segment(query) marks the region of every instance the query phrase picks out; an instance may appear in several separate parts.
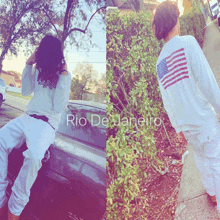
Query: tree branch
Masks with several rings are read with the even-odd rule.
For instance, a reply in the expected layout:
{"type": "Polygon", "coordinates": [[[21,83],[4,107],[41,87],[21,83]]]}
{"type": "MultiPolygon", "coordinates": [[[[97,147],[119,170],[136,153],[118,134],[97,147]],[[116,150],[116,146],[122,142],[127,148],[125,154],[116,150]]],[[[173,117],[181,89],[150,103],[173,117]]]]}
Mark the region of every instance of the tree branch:
{"type": "Polygon", "coordinates": [[[85,29],[83,30],[78,28],[74,28],[69,31],[67,36],[71,34],[71,32],[75,31],[79,31],[85,34],[86,31],[88,27],[90,22],[95,14],[100,10],[102,9],[106,9],[106,5],[105,7],[102,7],[96,10],[96,12],[91,16],[85,29]]]}
{"type": "Polygon", "coordinates": [[[135,7],[133,5],[130,1],[131,0],[127,0],[127,2],[131,7],[133,11],[136,11],[135,7]]]}
{"type": "Polygon", "coordinates": [[[69,11],[73,2],[73,0],[68,0],[67,5],[66,11],[64,19],[64,26],[63,31],[64,33],[67,28],[67,22],[69,11]]]}
{"type": "Polygon", "coordinates": [[[45,13],[53,27],[55,28],[57,35],[58,37],[59,35],[59,33],[56,27],[52,21],[50,17],[44,9],[43,10],[44,14],[45,13]]]}
{"type": "Polygon", "coordinates": [[[91,17],[84,31],[86,31],[89,24],[94,15],[100,10],[102,9],[106,9],[106,5],[105,7],[102,7],[96,10],[96,11],[91,17]]]}
{"type": "Polygon", "coordinates": [[[81,32],[85,34],[85,30],[83,30],[79,28],[75,28],[71,29],[68,33],[68,35],[72,33],[70,32],[77,31],[81,32]]]}
{"type": "Polygon", "coordinates": [[[71,22],[71,13],[74,11],[71,9],[75,7],[72,5],[71,4],[70,12],[67,19],[68,19],[67,24],[67,30],[69,30],[71,22]]]}

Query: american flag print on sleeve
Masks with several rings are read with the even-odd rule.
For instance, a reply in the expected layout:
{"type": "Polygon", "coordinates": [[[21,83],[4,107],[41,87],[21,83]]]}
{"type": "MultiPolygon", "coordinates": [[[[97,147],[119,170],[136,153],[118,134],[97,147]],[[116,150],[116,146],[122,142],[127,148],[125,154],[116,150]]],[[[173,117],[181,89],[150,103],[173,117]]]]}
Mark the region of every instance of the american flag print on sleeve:
{"type": "Polygon", "coordinates": [[[166,89],[171,86],[184,79],[189,78],[188,70],[187,66],[187,62],[184,50],[184,48],[182,48],[174,52],[169,56],[163,59],[157,66],[157,72],[159,80],[161,83],[164,89],[166,89]]]}

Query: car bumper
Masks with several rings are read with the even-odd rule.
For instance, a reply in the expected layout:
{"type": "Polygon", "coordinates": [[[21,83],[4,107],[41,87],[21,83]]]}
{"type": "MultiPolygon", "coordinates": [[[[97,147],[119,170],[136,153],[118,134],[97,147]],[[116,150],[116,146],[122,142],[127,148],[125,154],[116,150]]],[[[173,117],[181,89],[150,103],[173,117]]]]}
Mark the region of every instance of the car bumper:
{"type": "MultiPolygon", "coordinates": [[[[99,194],[98,190],[93,194],[91,194],[92,187],[84,186],[76,179],[72,180],[68,179],[65,175],[61,175],[57,172],[50,169],[55,166],[51,166],[50,160],[54,160],[52,152],[49,162],[42,162],[42,167],[39,171],[38,176],[31,190],[31,194],[29,202],[25,208],[21,215],[21,220],[28,219],[34,219],[38,220],[42,219],[65,220],[79,219],[88,220],[96,220],[101,219],[106,209],[106,205],[105,196],[99,194]],[[105,203],[99,203],[102,199],[105,203]]],[[[8,186],[7,191],[8,197],[11,193],[11,188],[13,184],[15,179],[18,174],[23,163],[23,152],[28,148],[25,144],[18,149],[13,149],[9,156],[8,173],[8,179],[9,183],[8,186]]],[[[72,175],[76,177],[73,172],[72,175]]]]}

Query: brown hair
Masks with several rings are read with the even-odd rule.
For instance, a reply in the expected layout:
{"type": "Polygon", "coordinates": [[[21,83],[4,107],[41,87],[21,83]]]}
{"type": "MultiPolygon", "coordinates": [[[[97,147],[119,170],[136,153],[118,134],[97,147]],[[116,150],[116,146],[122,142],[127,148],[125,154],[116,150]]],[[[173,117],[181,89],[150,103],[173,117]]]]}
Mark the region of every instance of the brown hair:
{"type": "Polygon", "coordinates": [[[176,4],[167,0],[167,1],[162,2],[156,9],[156,10],[152,24],[154,31],[155,31],[155,35],[158,40],[164,39],[177,23],[178,19],[180,13],[178,8],[176,4]]]}
{"type": "Polygon", "coordinates": [[[65,62],[63,53],[63,49],[61,41],[57,38],[52,36],[53,35],[46,35],[41,41],[41,42],[36,52],[36,67],[39,71],[38,80],[37,78],[38,82],[39,85],[43,85],[44,88],[48,86],[50,90],[56,88],[57,83],[59,79],[59,77],[56,73],[61,69],[65,62]]]}

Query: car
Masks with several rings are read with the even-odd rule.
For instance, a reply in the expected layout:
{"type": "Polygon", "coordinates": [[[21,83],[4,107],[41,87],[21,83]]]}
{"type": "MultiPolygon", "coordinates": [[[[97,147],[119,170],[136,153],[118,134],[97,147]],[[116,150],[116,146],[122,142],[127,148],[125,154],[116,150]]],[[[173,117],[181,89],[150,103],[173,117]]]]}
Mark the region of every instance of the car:
{"type": "MultiPolygon", "coordinates": [[[[31,189],[30,200],[21,214],[20,220],[47,220],[51,219],[56,220],[101,220],[104,218],[106,206],[106,126],[103,122],[106,118],[106,105],[99,103],[79,100],[77,101],[69,101],[67,107],[62,114],[61,119],[54,143],[48,149],[42,162],[42,168],[39,170],[37,179],[31,189]]],[[[28,148],[24,143],[21,148],[15,149],[9,154],[8,173],[7,178],[9,182],[7,193],[9,197],[11,191],[11,187],[18,174],[23,162],[23,157],[22,152],[28,148]]]]}
{"type": "Polygon", "coordinates": [[[4,79],[0,78],[0,106],[1,108],[2,104],[6,99],[6,95],[7,87],[6,87],[4,79]]]}
{"type": "Polygon", "coordinates": [[[218,24],[219,28],[220,26],[220,11],[217,16],[218,24]]]}
{"type": "Polygon", "coordinates": [[[219,4],[217,0],[211,0],[209,3],[211,11],[213,18],[214,19],[216,19],[219,12],[219,4]]]}

